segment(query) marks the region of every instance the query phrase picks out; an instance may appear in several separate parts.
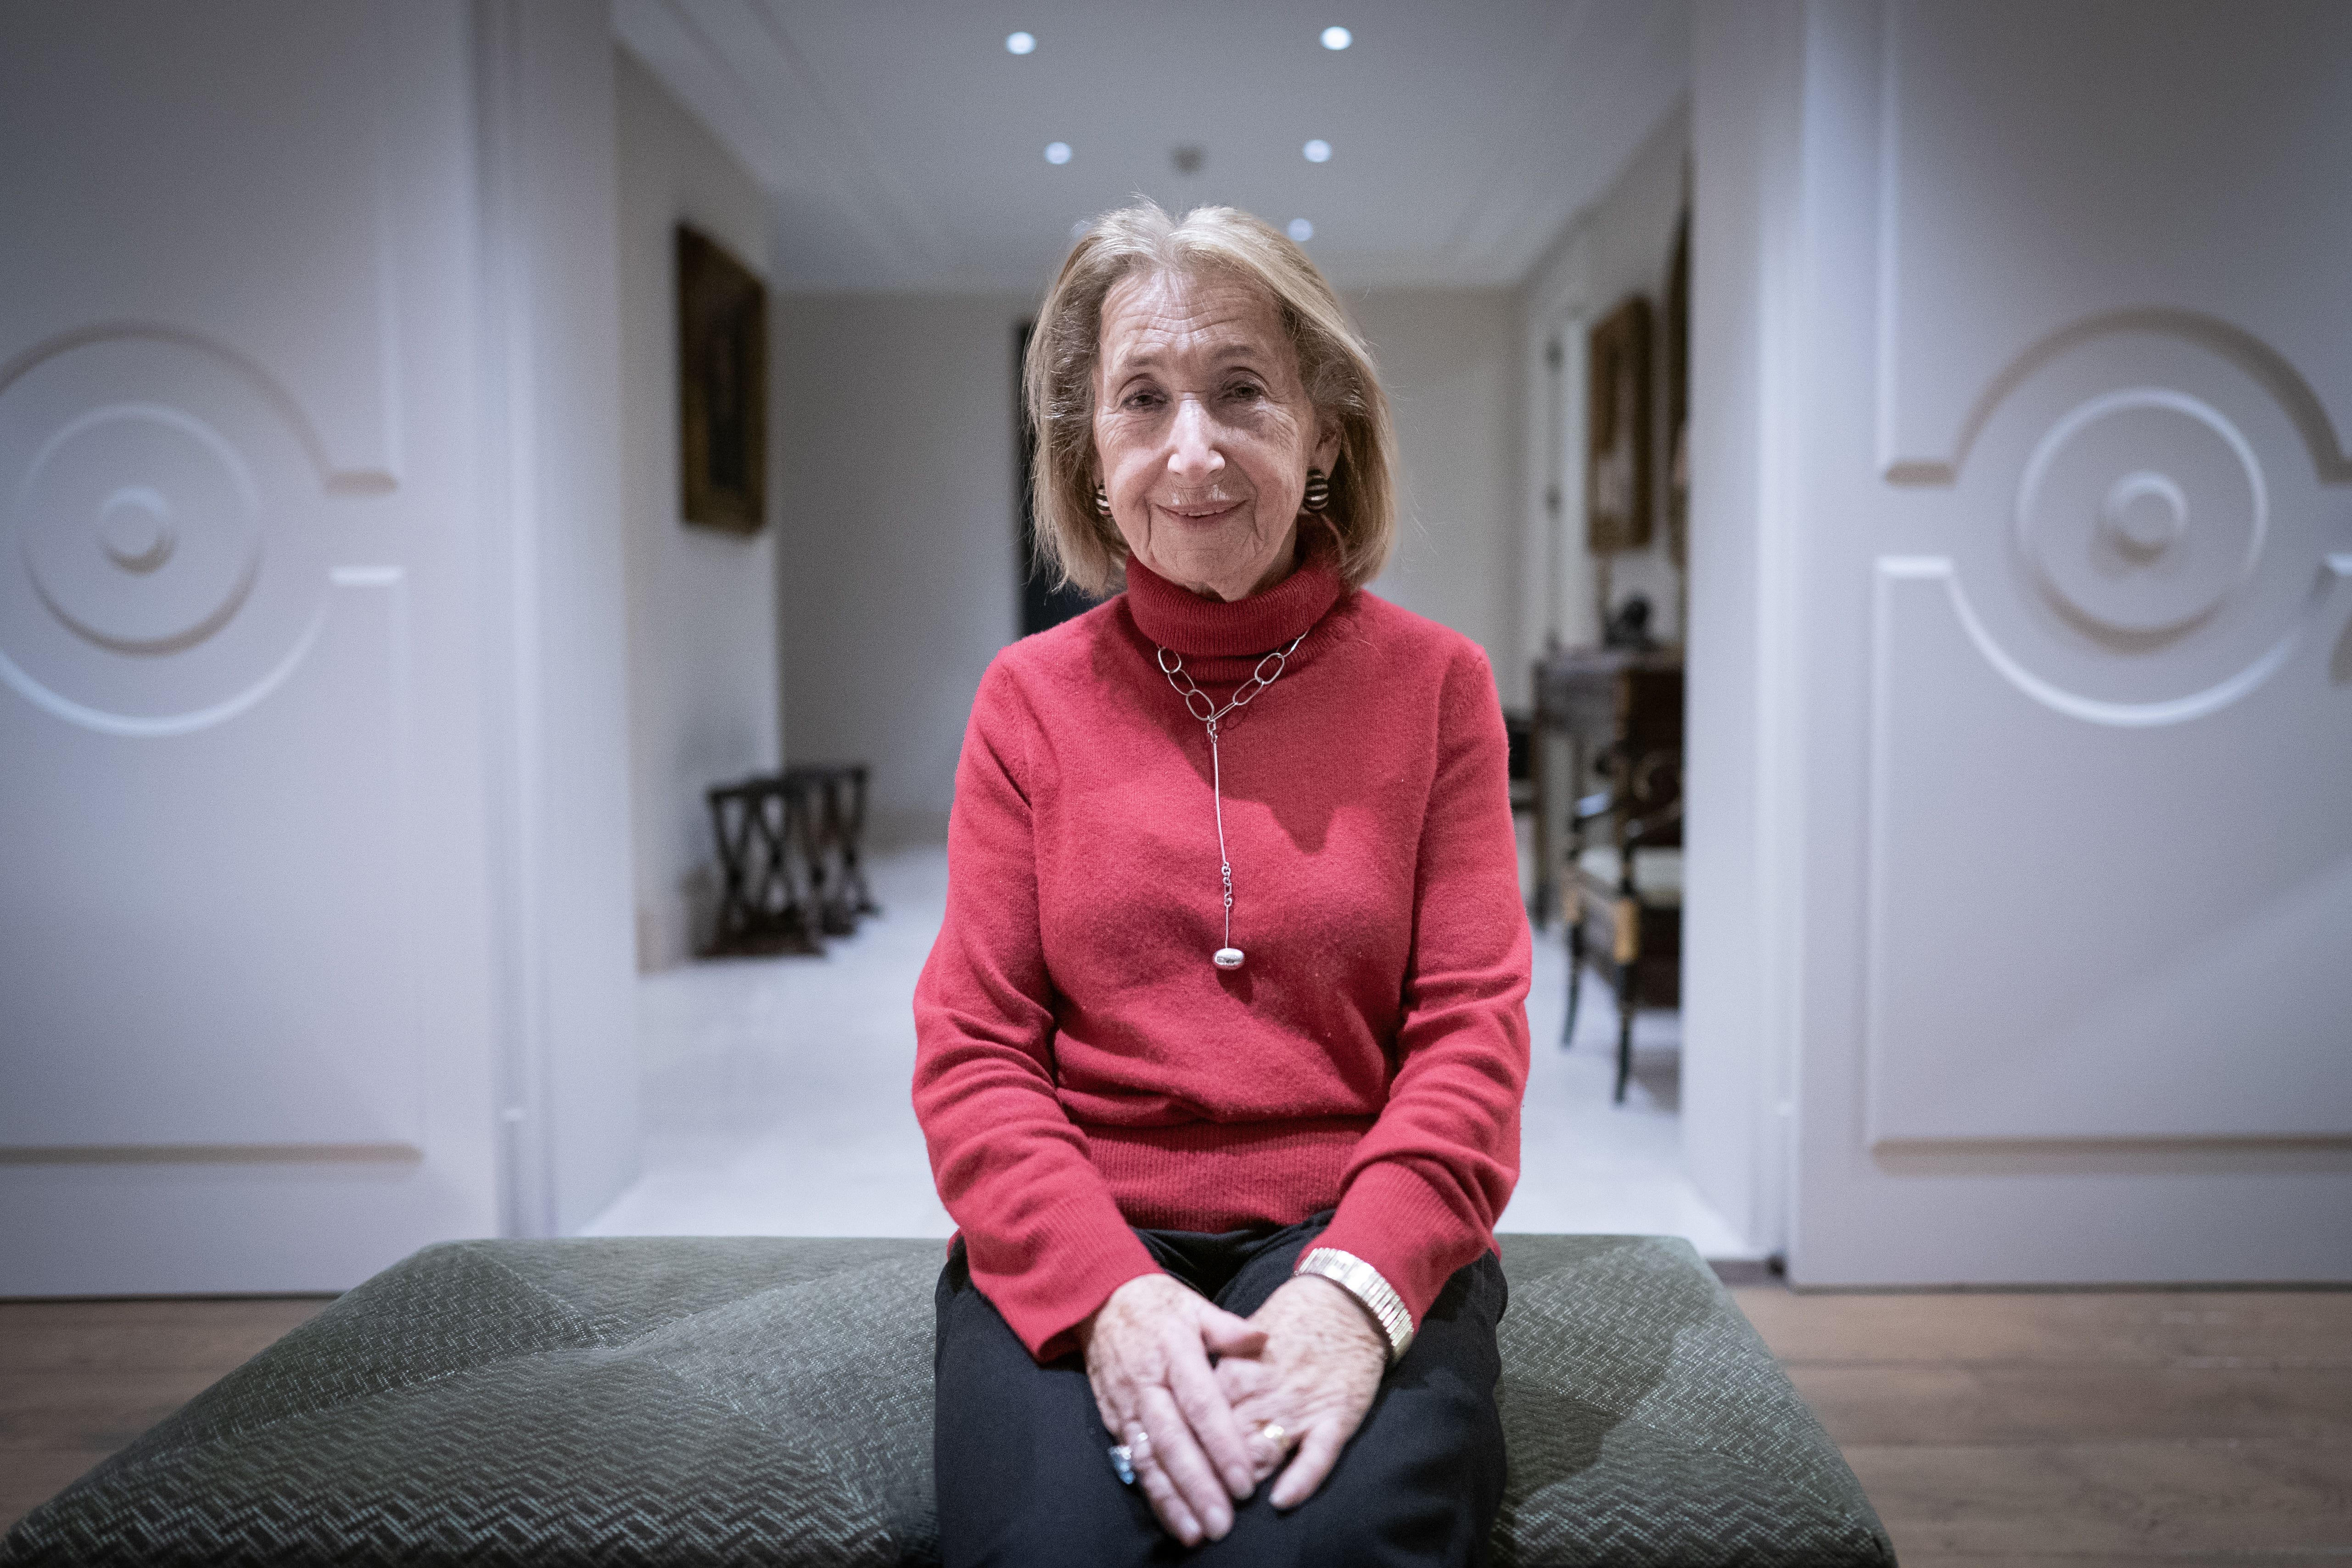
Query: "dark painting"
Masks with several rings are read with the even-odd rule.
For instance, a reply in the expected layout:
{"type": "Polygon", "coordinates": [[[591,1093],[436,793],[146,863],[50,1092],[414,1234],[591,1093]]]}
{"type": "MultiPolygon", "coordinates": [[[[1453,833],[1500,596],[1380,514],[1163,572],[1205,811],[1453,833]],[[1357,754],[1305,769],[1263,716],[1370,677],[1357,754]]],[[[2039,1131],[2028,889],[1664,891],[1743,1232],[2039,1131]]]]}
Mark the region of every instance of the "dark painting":
{"type": "Polygon", "coordinates": [[[748,534],[760,531],[765,516],[767,327],[765,289],[759,278],[709,238],[682,225],[677,230],[682,511],[686,521],[748,534]]]}
{"type": "Polygon", "coordinates": [[[1591,331],[1588,367],[1588,549],[1597,556],[1645,548],[1652,539],[1651,364],[1651,309],[1647,300],[1637,295],[1628,299],[1591,331]]]}

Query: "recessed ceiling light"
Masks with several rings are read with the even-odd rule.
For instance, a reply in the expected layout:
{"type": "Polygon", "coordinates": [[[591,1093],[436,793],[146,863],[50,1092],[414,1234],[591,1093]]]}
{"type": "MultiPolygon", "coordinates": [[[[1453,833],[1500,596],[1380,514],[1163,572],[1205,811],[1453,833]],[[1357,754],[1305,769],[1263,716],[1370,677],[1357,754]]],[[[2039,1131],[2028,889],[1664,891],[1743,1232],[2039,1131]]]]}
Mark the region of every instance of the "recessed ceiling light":
{"type": "MultiPolygon", "coordinates": [[[[1033,52],[1036,46],[1036,40],[1031,33],[1024,31],[1016,31],[1007,36],[1004,46],[1008,52],[1016,56],[1024,56],[1033,52]]],[[[1327,47],[1344,47],[1345,43],[1336,46],[1328,45],[1327,34],[1327,47]]]]}
{"type": "Polygon", "coordinates": [[[1309,220],[1302,217],[1291,220],[1287,226],[1287,235],[1296,242],[1303,244],[1312,239],[1314,235],[1314,226],[1309,220]]]}
{"type": "Polygon", "coordinates": [[[1332,148],[1327,141],[1318,138],[1307,141],[1302,149],[1304,157],[1310,163],[1321,163],[1329,161],[1332,155],[1332,148]]]}
{"type": "Polygon", "coordinates": [[[1073,151],[1068,143],[1057,141],[1047,144],[1044,153],[1045,159],[1051,164],[1059,165],[1066,164],[1072,160],[1073,151]]]}
{"type": "Polygon", "coordinates": [[[1347,49],[1353,41],[1351,32],[1344,26],[1333,26],[1324,29],[1320,36],[1321,45],[1328,50],[1337,51],[1347,49]]]}

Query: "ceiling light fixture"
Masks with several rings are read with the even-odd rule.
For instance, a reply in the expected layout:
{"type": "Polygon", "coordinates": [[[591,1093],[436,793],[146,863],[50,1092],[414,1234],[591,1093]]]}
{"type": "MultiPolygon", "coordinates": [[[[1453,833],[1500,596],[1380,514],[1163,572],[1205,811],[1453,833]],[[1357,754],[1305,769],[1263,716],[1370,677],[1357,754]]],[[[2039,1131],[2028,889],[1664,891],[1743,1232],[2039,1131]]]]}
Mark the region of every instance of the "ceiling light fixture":
{"type": "MultiPolygon", "coordinates": [[[[1004,41],[1006,51],[1016,56],[1025,56],[1033,52],[1036,46],[1036,40],[1031,33],[1024,31],[1016,31],[1007,36],[1004,41]]],[[[1329,46],[1326,47],[1345,47],[1344,44],[1338,46],[1329,46]]]]}
{"type": "Polygon", "coordinates": [[[1353,40],[1351,32],[1344,26],[1334,26],[1325,28],[1320,36],[1320,42],[1326,49],[1335,51],[1344,50],[1349,47],[1353,40]]]}
{"type": "Polygon", "coordinates": [[[1312,239],[1315,232],[1313,224],[1307,218],[1293,218],[1288,224],[1286,231],[1290,238],[1303,245],[1312,239]]]}
{"type": "Polygon", "coordinates": [[[1327,141],[1318,138],[1307,141],[1302,149],[1304,157],[1310,163],[1322,163],[1329,161],[1332,156],[1332,148],[1327,141]]]}
{"type": "Polygon", "coordinates": [[[1067,142],[1056,141],[1047,144],[1044,152],[1045,160],[1054,165],[1064,165],[1072,161],[1073,150],[1067,142]]]}

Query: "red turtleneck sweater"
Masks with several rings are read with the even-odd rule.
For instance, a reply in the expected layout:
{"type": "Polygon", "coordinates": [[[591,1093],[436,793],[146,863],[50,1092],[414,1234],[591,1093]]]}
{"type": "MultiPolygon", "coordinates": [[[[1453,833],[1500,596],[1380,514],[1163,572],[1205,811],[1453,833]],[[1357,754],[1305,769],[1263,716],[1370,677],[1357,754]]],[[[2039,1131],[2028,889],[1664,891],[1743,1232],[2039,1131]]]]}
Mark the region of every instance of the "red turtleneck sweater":
{"type": "Polygon", "coordinates": [[[1313,559],[1270,590],[1230,605],[1199,597],[1129,563],[1127,592],[1078,618],[1004,649],[982,678],[962,748],[950,830],[947,919],[916,990],[915,1102],[943,1202],[961,1228],[975,1282],[1041,1361],[1070,1350],[1069,1332],[1124,1281],[1157,1268],[1129,1226],[1214,1232],[1293,1222],[1336,1205],[1324,1242],[1371,1262],[1419,1320],[1450,1274],[1485,1250],[1517,1176],[1531,940],[1519,900],[1504,729],[1486,656],[1462,636],[1341,584],[1328,564],[1313,559]],[[1222,703],[1263,653],[1308,633],[1281,679],[1219,726],[1239,971],[1213,967],[1223,925],[1208,739],[1154,662],[1164,647],[1222,703]]]}

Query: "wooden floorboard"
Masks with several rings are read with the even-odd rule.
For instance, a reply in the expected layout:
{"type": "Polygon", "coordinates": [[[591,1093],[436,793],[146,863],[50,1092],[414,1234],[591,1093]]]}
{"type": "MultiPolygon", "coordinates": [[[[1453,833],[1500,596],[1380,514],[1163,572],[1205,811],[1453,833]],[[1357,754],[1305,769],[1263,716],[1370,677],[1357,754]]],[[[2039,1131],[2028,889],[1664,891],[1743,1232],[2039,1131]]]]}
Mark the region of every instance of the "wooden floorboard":
{"type": "Polygon", "coordinates": [[[2352,1291],[2174,1291],[1802,1293],[1774,1286],[1740,1288],[1733,1292],[1779,1357],[1797,1362],[2045,1364],[2052,1362],[2245,1367],[2352,1369],[2352,1291]]]}
{"type": "Polygon", "coordinates": [[[2189,1568],[2352,1560],[2352,1292],[2239,1290],[1810,1294],[1756,1285],[1734,1292],[1863,1481],[1907,1568],[2121,1568],[2125,1564],[2189,1568]]]}
{"type": "Polygon", "coordinates": [[[2151,1563],[2165,1568],[2326,1568],[2352,1555],[2345,1552],[2241,1553],[2152,1556],[2144,1551],[2107,1555],[2102,1553],[1964,1555],[1916,1551],[1901,1557],[1901,1568],[2150,1568],[2151,1563]]]}
{"type": "Polygon", "coordinates": [[[64,1370],[132,1371],[230,1370],[318,1312],[328,1297],[0,1302],[0,1373],[64,1370]]]}
{"type": "Polygon", "coordinates": [[[2173,1554],[2244,1552],[2283,1554],[2352,1549],[2352,1447],[2318,1448],[2298,1444],[2155,1442],[1986,1447],[1854,1445],[1844,1451],[1893,1537],[1900,1558],[1933,1553],[1999,1558],[2030,1552],[2133,1554],[2153,1561],[2173,1554]]]}
{"type": "MultiPolygon", "coordinates": [[[[1872,1495],[1907,1568],[2251,1568],[2352,1560],[2352,1291],[2259,1291],[1806,1294],[1755,1284],[1734,1292],[1872,1495]]],[[[0,1527],[13,1521],[214,1380],[317,1312],[325,1299],[0,1302],[0,1527]]]]}
{"type": "Polygon", "coordinates": [[[1800,1393],[1843,1445],[2045,1445],[2074,1442],[2259,1440],[2352,1444],[2352,1370],[2292,1371],[2076,1364],[1934,1366],[1789,1363],[1786,1367],[1800,1393]]]}
{"type": "Polygon", "coordinates": [[[100,1458],[122,1447],[215,1381],[216,1374],[204,1371],[73,1371],[0,1373],[0,1452],[31,1450],[79,1452],[100,1458]]]}
{"type": "Polygon", "coordinates": [[[5,1528],[205,1388],[323,1309],[330,1297],[46,1301],[0,1301],[0,1529],[5,1528]]]}

